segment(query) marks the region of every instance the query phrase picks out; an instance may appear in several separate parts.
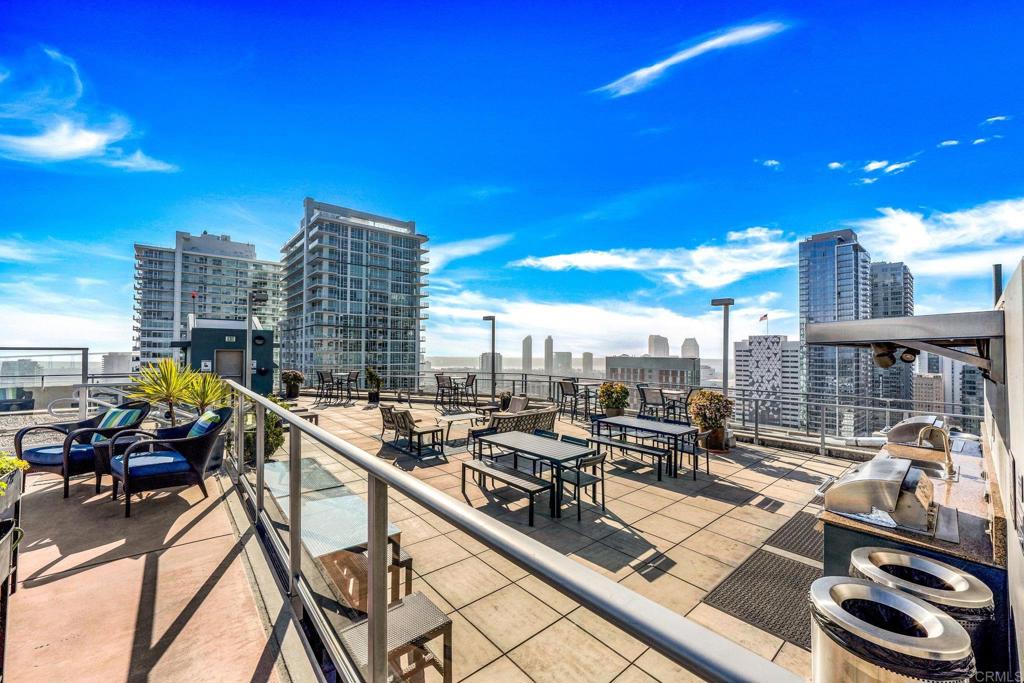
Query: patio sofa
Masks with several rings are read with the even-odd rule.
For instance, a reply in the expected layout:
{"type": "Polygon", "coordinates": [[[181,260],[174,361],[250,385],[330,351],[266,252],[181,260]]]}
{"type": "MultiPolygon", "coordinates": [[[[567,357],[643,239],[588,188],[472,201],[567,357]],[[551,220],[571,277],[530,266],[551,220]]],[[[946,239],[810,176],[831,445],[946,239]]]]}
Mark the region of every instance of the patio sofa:
{"type": "Polygon", "coordinates": [[[35,405],[32,392],[19,387],[6,387],[0,389],[0,412],[9,412],[27,410],[33,410],[35,405]]]}

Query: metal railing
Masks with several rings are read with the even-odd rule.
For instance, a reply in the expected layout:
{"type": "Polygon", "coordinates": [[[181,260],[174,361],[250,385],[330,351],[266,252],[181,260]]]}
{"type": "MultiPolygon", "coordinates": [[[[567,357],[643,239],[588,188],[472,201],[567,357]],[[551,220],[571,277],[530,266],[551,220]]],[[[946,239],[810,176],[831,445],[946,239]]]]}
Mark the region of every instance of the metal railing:
{"type": "Polygon", "coordinates": [[[716,682],[759,683],[770,681],[797,683],[797,676],[714,632],[584,566],[570,558],[391,465],[234,382],[228,381],[234,393],[235,420],[234,444],[244,443],[246,406],[251,405],[255,413],[255,484],[248,480],[243,448],[236,448],[229,464],[235,468],[235,477],[244,496],[248,499],[256,528],[286,572],[287,589],[295,611],[312,625],[338,669],[353,678],[356,669],[317,603],[312,589],[302,570],[302,491],[301,468],[303,436],[341,461],[367,474],[368,566],[367,625],[369,638],[366,679],[372,683],[384,683],[387,679],[388,490],[395,490],[575,601],[703,679],[716,682]],[[268,411],[288,425],[288,547],[281,540],[268,513],[264,493],[264,446],[268,411]]]}

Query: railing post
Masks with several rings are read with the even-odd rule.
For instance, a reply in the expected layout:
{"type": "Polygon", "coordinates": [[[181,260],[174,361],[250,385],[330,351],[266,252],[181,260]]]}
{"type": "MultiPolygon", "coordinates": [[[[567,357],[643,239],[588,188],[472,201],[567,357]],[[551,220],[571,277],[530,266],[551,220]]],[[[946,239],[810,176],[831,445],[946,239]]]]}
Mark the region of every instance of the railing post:
{"type": "Polygon", "coordinates": [[[374,475],[368,475],[368,589],[367,602],[368,624],[368,663],[367,680],[371,683],[387,683],[387,562],[388,540],[387,536],[388,492],[387,484],[374,475]]]}
{"type": "Polygon", "coordinates": [[[759,435],[760,411],[760,398],[754,398],[754,441],[755,445],[760,445],[759,435]]]}
{"type": "Polygon", "coordinates": [[[825,429],[826,431],[824,416],[823,414],[822,417],[820,427],[821,428],[820,439],[819,452],[821,456],[825,456],[826,452],[825,439],[825,429]]]}
{"type": "Polygon", "coordinates": [[[264,502],[264,470],[265,426],[266,408],[261,404],[256,402],[255,407],[256,412],[255,455],[256,479],[256,513],[257,519],[263,510],[264,502]]]}
{"type": "Polygon", "coordinates": [[[89,389],[88,384],[84,384],[77,390],[79,407],[79,420],[82,421],[88,419],[88,411],[89,389]]]}
{"type": "Polygon", "coordinates": [[[288,549],[289,571],[288,592],[297,613],[301,615],[301,601],[298,597],[297,586],[301,571],[302,542],[301,537],[301,431],[293,424],[289,424],[289,431],[289,545],[288,549]]]}

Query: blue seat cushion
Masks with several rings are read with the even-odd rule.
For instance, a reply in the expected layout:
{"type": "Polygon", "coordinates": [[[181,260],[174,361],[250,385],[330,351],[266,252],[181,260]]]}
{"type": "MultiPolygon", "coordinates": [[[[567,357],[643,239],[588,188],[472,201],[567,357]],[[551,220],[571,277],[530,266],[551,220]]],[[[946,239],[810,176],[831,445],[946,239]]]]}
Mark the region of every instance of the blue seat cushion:
{"type": "MultiPolygon", "coordinates": [[[[151,453],[143,452],[132,454],[129,460],[130,473],[132,477],[145,477],[186,472],[190,470],[190,465],[184,456],[174,451],[156,451],[151,453]]],[[[122,479],[124,475],[123,455],[118,455],[111,459],[111,471],[122,479]]]]}
{"type": "MultiPolygon", "coordinates": [[[[23,453],[23,459],[31,464],[43,466],[58,466],[63,464],[63,445],[46,445],[26,449],[23,453]]],[[[69,457],[72,461],[82,461],[94,458],[94,451],[92,445],[73,443],[70,448],[69,457]]]]}

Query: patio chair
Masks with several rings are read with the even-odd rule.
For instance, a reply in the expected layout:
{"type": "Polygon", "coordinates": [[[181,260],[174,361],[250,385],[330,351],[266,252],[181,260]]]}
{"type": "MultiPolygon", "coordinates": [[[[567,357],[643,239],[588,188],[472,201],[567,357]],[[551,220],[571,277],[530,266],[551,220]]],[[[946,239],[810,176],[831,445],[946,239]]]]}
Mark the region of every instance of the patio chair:
{"type": "Polygon", "coordinates": [[[322,371],[316,371],[317,378],[316,393],[314,404],[318,404],[326,402],[329,389],[328,381],[324,372],[322,371]]]}
{"type": "Polygon", "coordinates": [[[441,407],[445,407],[447,398],[447,405],[451,405],[454,401],[455,389],[451,376],[440,373],[435,373],[436,389],[434,403],[435,408],[440,404],[441,407]]]}
{"type": "Polygon", "coordinates": [[[63,498],[69,497],[69,478],[76,475],[96,472],[95,461],[96,455],[93,444],[113,437],[123,431],[137,428],[148,416],[152,405],[145,401],[128,401],[86,420],[76,422],[36,425],[22,428],[15,435],[15,454],[30,463],[33,471],[51,472],[63,475],[63,498]],[[49,430],[64,434],[65,438],[61,444],[52,444],[23,448],[24,436],[35,430],[49,430]]]}
{"type": "Polygon", "coordinates": [[[460,398],[465,400],[468,404],[472,397],[472,405],[475,406],[478,401],[476,382],[477,375],[470,373],[462,384],[455,384],[456,401],[458,402],[460,398]]]}
{"type": "MultiPolygon", "coordinates": [[[[395,430],[395,436],[391,443],[398,441],[399,431],[399,427],[395,418],[395,410],[393,406],[379,404],[378,407],[381,413],[382,421],[381,441],[384,442],[384,436],[386,431],[391,430],[395,430]]],[[[412,422],[419,423],[423,420],[414,418],[412,422]]]]}
{"type": "Polygon", "coordinates": [[[346,397],[348,401],[353,401],[353,388],[358,389],[359,374],[361,373],[356,369],[355,371],[349,371],[345,377],[340,380],[346,393],[346,397]]]}
{"type": "Polygon", "coordinates": [[[416,444],[416,456],[421,458],[422,454],[424,437],[430,437],[430,447],[439,451],[442,456],[444,455],[444,429],[438,426],[420,426],[408,410],[393,411],[393,414],[398,433],[404,435],[409,443],[409,451],[411,452],[414,439],[416,444]]]}
{"type": "MultiPolygon", "coordinates": [[[[584,457],[579,459],[574,466],[562,470],[562,484],[573,486],[573,496],[577,502],[577,520],[581,522],[580,490],[586,488],[591,488],[591,500],[596,504],[597,485],[601,486],[601,510],[605,511],[605,464],[607,452],[584,457]],[[589,468],[590,472],[585,471],[589,468]]],[[[585,439],[562,434],[561,441],[589,448],[589,442],[585,439]]]]}
{"type": "Polygon", "coordinates": [[[577,385],[570,379],[563,379],[558,381],[559,391],[559,416],[561,417],[567,409],[570,410],[570,415],[574,418],[576,414],[578,400],[579,398],[577,385]]]}
{"type": "Polygon", "coordinates": [[[666,414],[670,407],[664,396],[662,389],[645,386],[640,388],[641,402],[639,414],[645,416],[649,415],[659,419],[666,417],[666,414]]]}
{"type": "Polygon", "coordinates": [[[0,412],[7,412],[33,410],[35,403],[32,392],[26,390],[20,387],[5,387],[0,389],[0,412]]]}
{"type": "Polygon", "coordinates": [[[508,408],[504,412],[510,414],[516,414],[527,410],[530,399],[526,396],[512,396],[510,399],[508,408]]]}
{"type": "Polygon", "coordinates": [[[113,480],[112,500],[117,500],[119,483],[123,485],[125,502],[125,517],[130,517],[131,495],[145,491],[180,486],[198,485],[204,498],[208,497],[204,479],[215,468],[212,464],[220,433],[231,419],[233,409],[226,407],[215,410],[208,410],[196,420],[186,424],[149,433],[130,429],[127,434],[133,433],[151,437],[131,444],[124,453],[111,458],[110,467],[113,480]]]}

